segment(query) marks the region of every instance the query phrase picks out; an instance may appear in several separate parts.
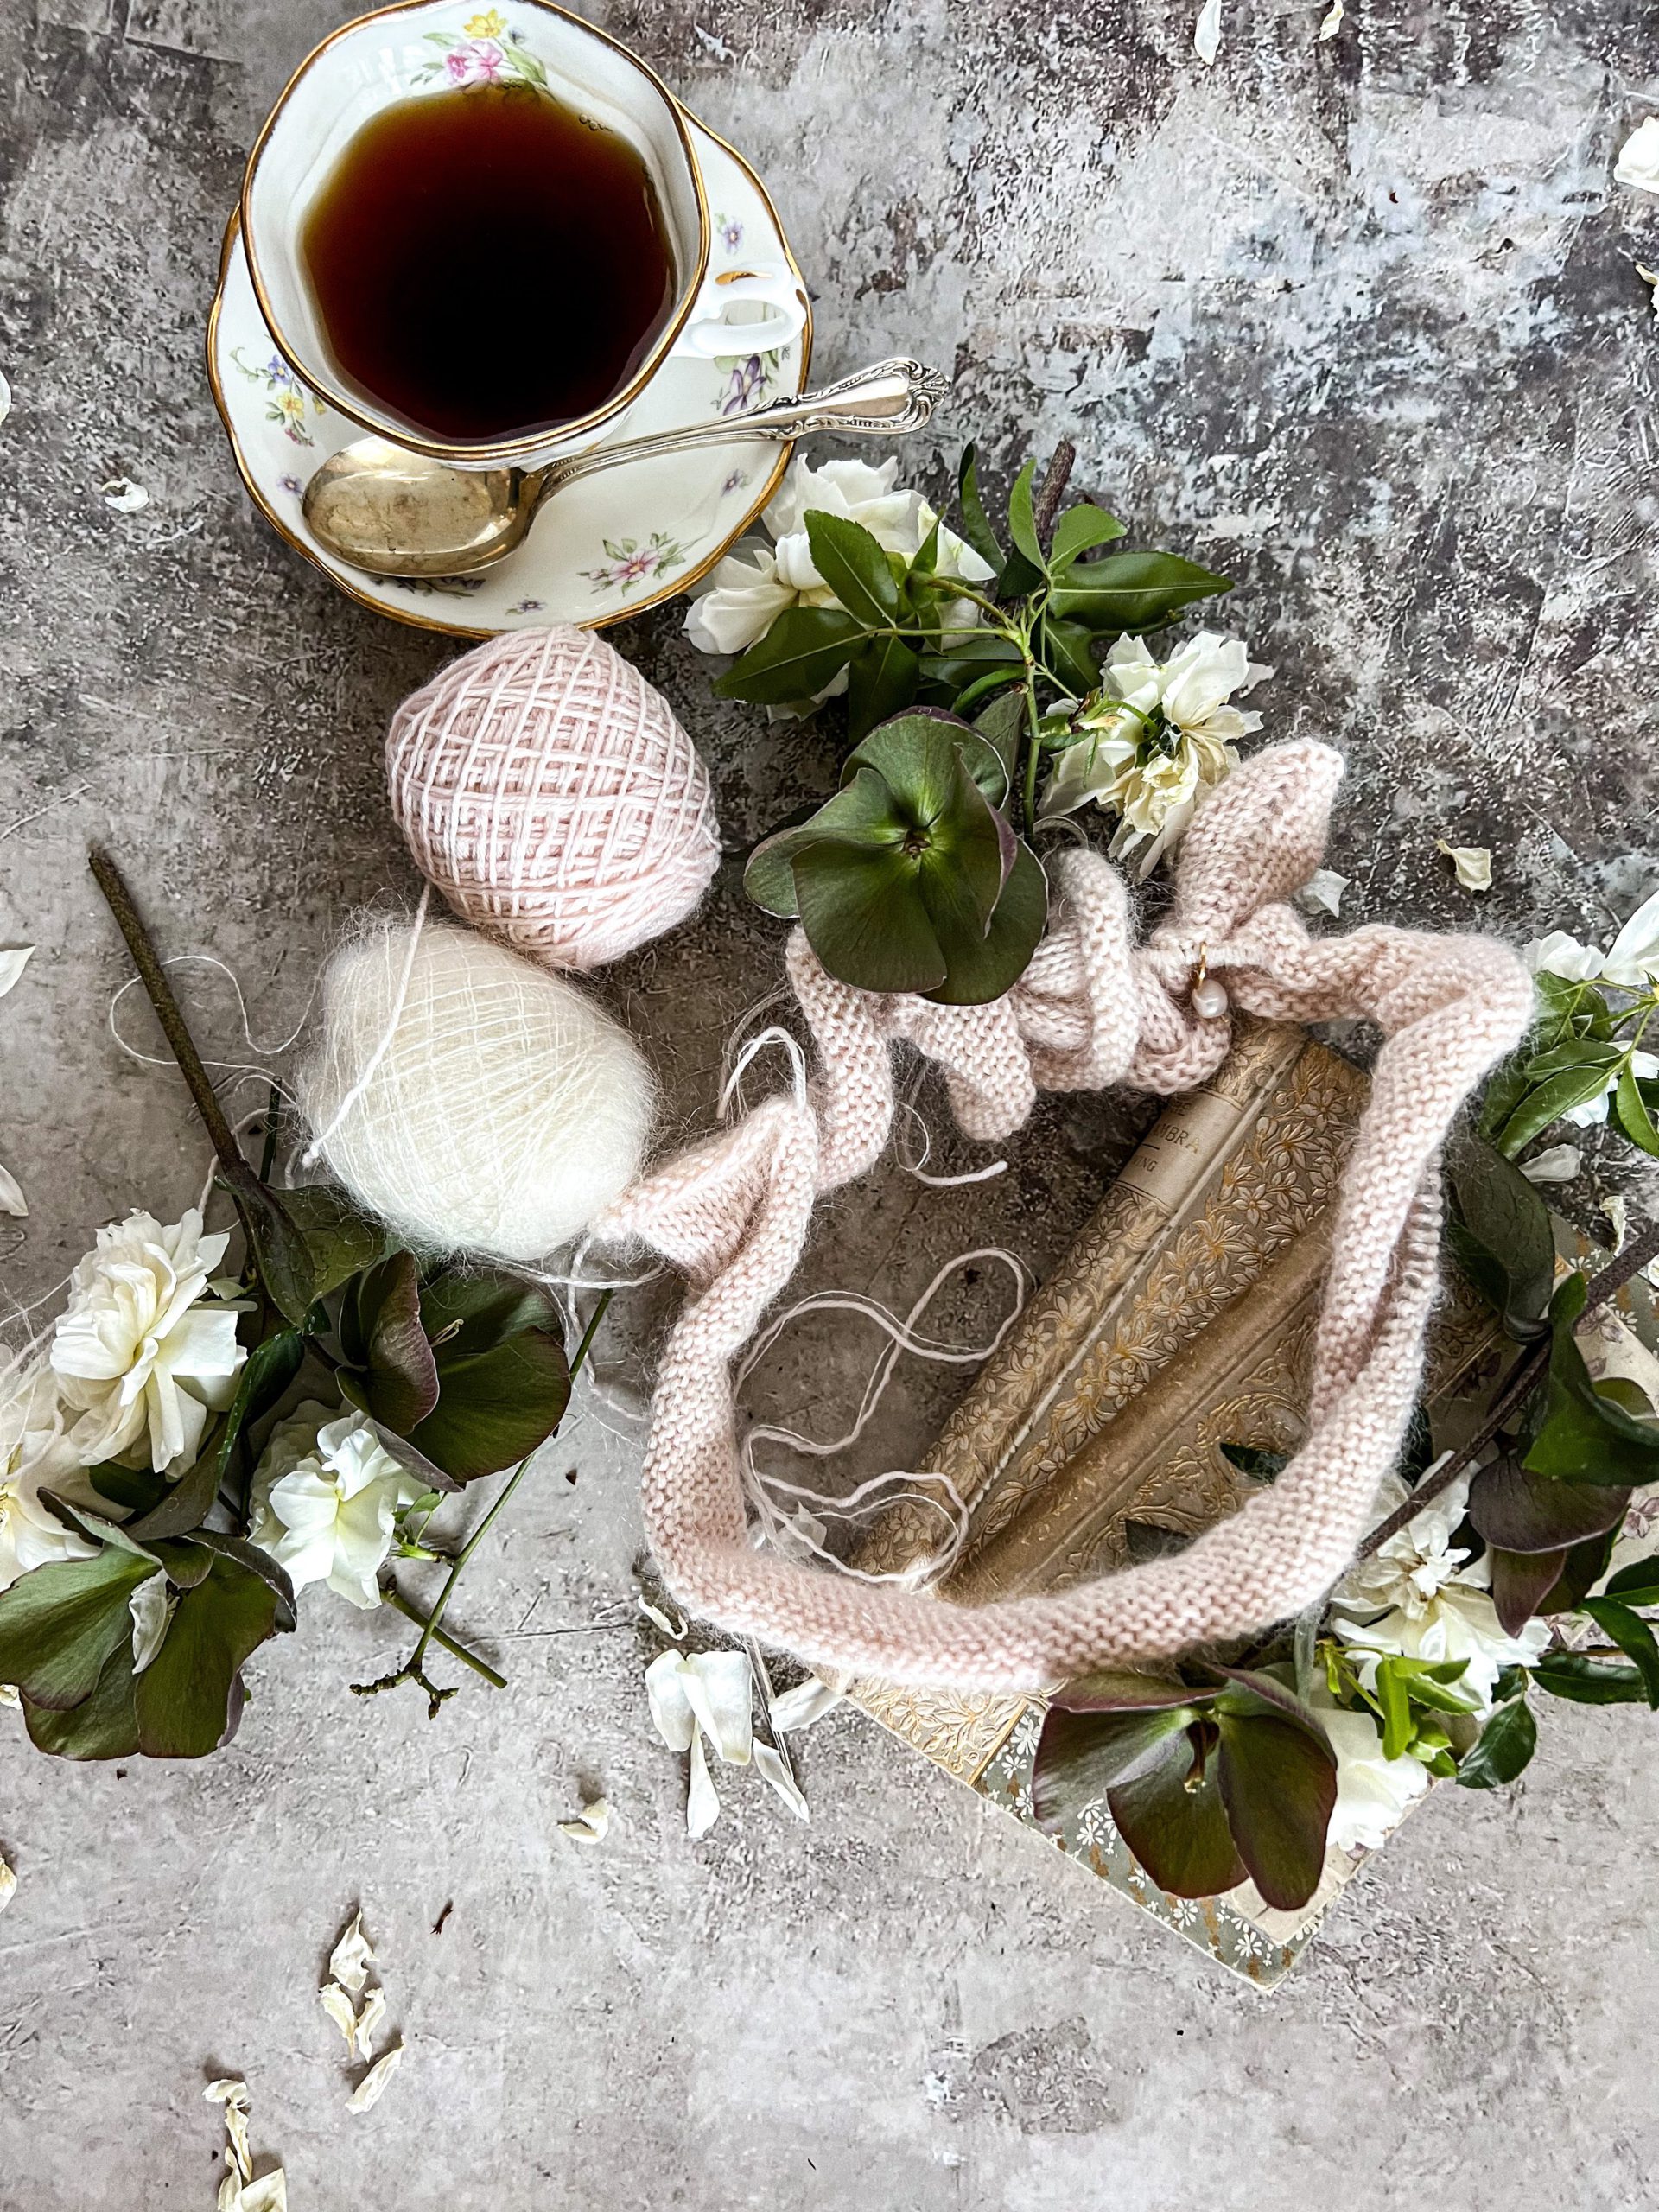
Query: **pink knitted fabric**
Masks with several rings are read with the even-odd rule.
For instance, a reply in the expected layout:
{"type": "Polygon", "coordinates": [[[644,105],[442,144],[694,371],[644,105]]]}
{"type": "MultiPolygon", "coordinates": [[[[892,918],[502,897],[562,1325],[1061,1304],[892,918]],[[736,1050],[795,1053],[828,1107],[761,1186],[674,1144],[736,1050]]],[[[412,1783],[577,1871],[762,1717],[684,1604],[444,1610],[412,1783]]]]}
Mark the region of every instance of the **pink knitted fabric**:
{"type": "Polygon", "coordinates": [[[693,912],[718,866],[719,847],[707,772],[664,696],[600,637],[571,626],[504,633],[451,663],[399,708],[387,737],[387,769],[391,806],[416,865],[461,917],[556,969],[592,969],[659,936],[693,912]]]}
{"type": "Polygon", "coordinates": [[[662,1360],[643,1478],[648,1534],[671,1589],[692,1611],[826,1667],[969,1688],[1037,1688],[1099,1663],[1169,1656],[1197,1642],[1243,1634],[1301,1611],[1349,1561],[1416,1400],[1425,1325],[1437,1286],[1440,1146],[1455,1113],[1483,1072],[1522,1037],[1530,1014],[1531,983],[1518,957],[1492,940],[1374,927],[1313,940],[1286,901],[1319,865],[1342,762],[1328,747],[1300,741],[1268,749],[1241,768],[1205,804],[1181,847],[1173,910],[1139,951],[1130,946],[1128,900],[1117,874],[1096,855],[1073,851],[1058,863],[1059,911],[1024,978],[1002,1001],[971,1009],[861,994],[828,977],[798,933],[788,947],[788,972],[818,1049],[819,1067],[806,1105],[773,1097],[734,1129],[682,1154],[623,1194],[598,1232],[645,1242],[686,1274],[691,1291],[662,1360]],[[1186,998],[1201,954],[1239,1008],[1292,1022],[1357,1016],[1385,1035],[1341,1197],[1315,1351],[1309,1436],[1275,1484],[1174,1558],[1129,1569],[1070,1592],[970,1609],[792,1562],[752,1547],[734,1452],[731,1364],[798,1264],[816,1197],[868,1169],[886,1147],[893,1109],[892,1047],[905,1040],[942,1065],[957,1117],[968,1135],[1001,1141],[1026,1120],[1039,1090],[1093,1089],[1120,1081],[1164,1096],[1202,1084],[1230,1050],[1229,1021],[1195,1018],[1186,998]]]}

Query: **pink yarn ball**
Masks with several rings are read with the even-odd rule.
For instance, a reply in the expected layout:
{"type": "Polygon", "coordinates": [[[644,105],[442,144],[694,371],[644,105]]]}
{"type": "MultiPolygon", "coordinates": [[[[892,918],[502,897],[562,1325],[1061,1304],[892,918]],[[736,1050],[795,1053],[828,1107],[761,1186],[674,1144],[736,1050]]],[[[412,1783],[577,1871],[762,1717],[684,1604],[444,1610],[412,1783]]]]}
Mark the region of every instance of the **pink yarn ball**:
{"type": "Polygon", "coordinates": [[[664,696],[593,631],[561,626],[507,632],[458,658],[400,707],[388,732],[387,764],[392,809],[416,865],[459,915],[555,969],[592,969],[652,940],[688,917],[698,904],[719,863],[718,837],[708,774],[664,696]]]}

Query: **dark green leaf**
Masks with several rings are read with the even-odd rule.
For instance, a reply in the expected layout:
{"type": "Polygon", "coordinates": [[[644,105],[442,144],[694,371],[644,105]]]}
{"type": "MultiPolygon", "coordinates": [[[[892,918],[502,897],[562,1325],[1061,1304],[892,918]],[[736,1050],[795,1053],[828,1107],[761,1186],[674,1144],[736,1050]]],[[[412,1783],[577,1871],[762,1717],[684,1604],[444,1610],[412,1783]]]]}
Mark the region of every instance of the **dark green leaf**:
{"type": "Polygon", "coordinates": [[[848,705],[849,734],[855,740],[864,736],[877,725],[912,704],[916,696],[920,665],[917,654],[902,638],[892,635],[873,639],[849,664],[848,705]]]}
{"type": "Polygon", "coordinates": [[[1477,1125],[1478,1135],[1484,1141],[1494,1145],[1497,1135],[1529,1086],[1518,1056],[1504,1062],[1491,1077],[1484,1093],[1477,1125]]]}
{"type": "Polygon", "coordinates": [[[198,1529],[176,1548],[199,1548],[207,1557],[200,1580],[211,1569],[211,1556],[217,1555],[232,1560],[265,1582],[278,1600],[274,1627],[280,1633],[291,1632],[296,1622],[296,1594],[288,1572],[270,1554],[245,1539],[218,1530],[198,1529]]]}
{"type": "Polygon", "coordinates": [[[1497,1141],[1504,1156],[1513,1159],[1537,1136],[1573,1109],[1603,1096],[1607,1086],[1605,1069],[1592,1067],[1573,1069],[1551,1077],[1528,1091],[1512,1111],[1497,1141]]]}
{"type": "Polygon", "coordinates": [[[1540,1602],[1537,1611],[1543,1615],[1574,1611],[1605,1573],[1620,1534],[1622,1522],[1615,1522],[1605,1532],[1570,1548],[1558,1580],[1540,1602]]]}
{"type": "Polygon", "coordinates": [[[198,1758],[212,1753],[225,1739],[234,1720],[233,1685],[246,1658],[275,1632],[280,1599],[266,1580],[231,1559],[215,1556],[207,1580],[181,1598],[165,1639],[150,1666],[137,1679],[135,1698],[141,1750],[149,1757],[198,1758]]]}
{"type": "Polygon", "coordinates": [[[899,614],[899,592],[885,552],[872,533],[854,520],[820,511],[809,510],[804,518],[814,565],[843,607],[868,628],[878,628],[895,621],[899,614]]]}
{"type": "Polygon", "coordinates": [[[1099,1801],[1116,1783],[1158,1755],[1160,1745],[1172,1736],[1182,1741],[1193,1708],[1185,1705],[1128,1712],[1070,1712],[1052,1707],[1046,1715],[1033,1766],[1033,1813],[1039,1825],[1054,1833],[1088,1806],[1099,1801]]]}
{"type": "Polygon", "coordinates": [[[976,941],[940,930],[940,942],[948,963],[944,982],[926,994],[936,1002],[946,1004],[984,1004],[1003,995],[1023,973],[1043,932],[1047,915],[1047,881],[1040,863],[1027,846],[1018,843],[1013,867],[984,936],[976,941]]]}
{"type": "MultiPolygon", "coordinates": [[[[1005,774],[1005,791],[1010,787],[1016,771],[1020,742],[1026,721],[1026,703],[1020,693],[997,698],[978,714],[973,727],[994,747],[1003,765],[1005,774]]],[[[1001,804],[1000,797],[992,803],[1001,804]]]]}
{"type": "Polygon", "coordinates": [[[41,1499],[70,1533],[79,1535],[99,1545],[110,1545],[149,1560],[152,1567],[161,1565],[156,1554],[133,1538],[129,1529],[79,1505],[48,1487],[42,1487],[39,1493],[41,1499]]]}
{"type": "Polygon", "coordinates": [[[1611,1642],[1628,1656],[1643,1680],[1650,1707],[1659,1710],[1659,1646],[1649,1624],[1627,1605],[1611,1596],[1586,1597],[1580,1609],[1595,1621],[1611,1642]]]}
{"type": "Polygon", "coordinates": [[[282,1200],[305,1239],[314,1268],[314,1299],[326,1298],[351,1278],[386,1255],[390,1234],[384,1226],[360,1213],[345,1192],[334,1185],[321,1184],[284,1191],[282,1200]]]}
{"type": "Polygon", "coordinates": [[[410,1433],[410,1442],[454,1481],[464,1484],[516,1464],[533,1452],[557,1427],[569,1400],[570,1379],[562,1335],[556,1327],[529,1327],[486,1348],[451,1357],[452,1344],[439,1347],[440,1391],[435,1410],[410,1433]]]}
{"type": "Polygon", "coordinates": [[[1041,627],[1039,644],[1040,658],[1061,686],[1079,700],[1094,690],[1100,676],[1091,649],[1093,632],[1082,623],[1046,616],[1041,627]]]}
{"type": "Polygon", "coordinates": [[[1313,1895],[1323,1872],[1327,1831],[1336,1800],[1336,1760],[1322,1734],[1279,1713],[1258,1717],[1229,1713],[1218,1706],[1217,1723],[1220,1732],[1217,1780],[1226,1817],[1237,1852],[1268,1904],[1281,1910],[1298,1910],[1313,1895]]]}
{"type": "Polygon", "coordinates": [[[841,608],[796,607],[780,614],[763,638],[744,652],[714,687],[719,695],[760,704],[794,705],[813,697],[830,683],[860,648],[868,633],[866,626],[841,608]]]}
{"type": "Polygon", "coordinates": [[[243,1224],[251,1257],[270,1300],[286,1320],[296,1328],[302,1325],[316,1295],[317,1273],[305,1235],[289,1213],[285,1202],[253,1177],[250,1169],[247,1184],[237,1184],[232,1193],[243,1224]]]}
{"type": "Polygon", "coordinates": [[[1023,667],[995,669],[970,682],[957,694],[952,702],[952,711],[965,715],[984,699],[997,692],[1006,691],[1011,687],[1019,687],[1018,696],[1023,700],[1023,667]]]}
{"type": "Polygon", "coordinates": [[[918,578],[931,577],[937,570],[940,534],[940,521],[936,518],[910,563],[909,574],[918,578]]]}
{"type": "Polygon", "coordinates": [[[1597,1484],[1577,1484],[1529,1471],[1507,1453],[1477,1471],[1470,1487],[1469,1514],[1476,1530],[1488,1543],[1517,1554],[1562,1551],[1604,1531],[1621,1520],[1628,1504],[1629,1491],[1597,1484]]]}
{"type": "Polygon", "coordinates": [[[212,1571],[210,1553],[196,1541],[198,1537],[208,1539],[210,1531],[194,1531],[189,1538],[158,1541],[154,1548],[158,1562],[171,1584],[180,1590],[194,1588],[212,1571]]]}
{"type": "Polygon", "coordinates": [[[1542,1656],[1531,1670],[1539,1688],[1568,1701],[1595,1705],[1648,1701],[1648,1688],[1643,1674],[1632,1664],[1603,1662],[1571,1652],[1554,1652],[1542,1656]]]}
{"type": "Polygon", "coordinates": [[[340,1376],[340,1386],[353,1402],[399,1433],[410,1433],[437,1401],[438,1378],[432,1349],[422,1324],[422,1288],[419,1265],[410,1252],[400,1250],[359,1276],[355,1293],[355,1340],[362,1345],[359,1373],[340,1376]]]}
{"type": "Polygon", "coordinates": [[[1535,1472],[1583,1482],[1619,1487],[1637,1487],[1659,1477],[1659,1427],[1638,1421],[1609,1397],[1597,1393],[1573,1335],[1588,1290],[1585,1278],[1577,1273],[1565,1279],[1551,1306],[1552,1333],[1548,1390],[1543,1421],[1525,1456],[1524,1465],[1535,1472]]]}
{"type": "Polygon", "coordinates": [[[61,1710],[79,1705],[92,1694],[109,1656],[124,1640],[130,1644],[133,1625],[128,1603],[132,1592],[156,1571],[151,1558],[111,1546],[86,1560],[53,1562],[33,1568],[0,1593],[0,1681],[14,1685],[35,1704],[61,1710]]]}
{"type": "Polygon", "coordinates": [[[22,1708],[29,1738],[37,1749],[50,1755],[79,1760],[104,1760],[131,1757],[138,1751],[139,1739],[134,1699],[135,1682],[130,1634],[111,1649],[89,1697],[69,1709],[54,1709],[22,1699],[22,1708]]]}
{"type": "Polygon", "coordinates": [[[1198,1690],[1179,1681],[1131,1669],[1104,1668],[1068,1681],[1052,1694],[1052,1708],[1079,1712],[1126,1712],[1205,1707],[1214,1694],[1198,1690]]]}
{"type": "Polygon", "coordinates": [[[113,1463],[101,1463],[85,1471],[94,1490],[108,1502],[140,1515],[149,1510],[167,1495],[170,1486],[166,1478],[148,1470],[131,1470],[113,1463]]]}
{"type": "Polygon", "coordinates": [[[487,1269],[443,1268],[430,1277],[421,1287],[419,1310],[422,1327],[432,1347],[441,1382],[448,1367],[492,1351],[531,1330],[563,1337],[563,1320],[557,1303],[545,1288],[518,1275],[487,1269]]]}
{"type": "Polygon", "coordinates": [[[1449,1174],[1461,1234],[1455,1243],[1458,1257],[1480,1292],[1516,1335],[1536,1334],[1549,1302],[1555,1256],[1548,1210],[1539,1191],[1495,1147],[1473,1138],[1459,1146],[1450,1162],[1449,1174]]]}
{"type": "Polygon", "coordinates": [[[863,768],[854,760],[851,779],[807,820],[775,831],[754,849],[745,870],[745,887],[748,896],[764,910],[786,918],[798,918],[799,907],[793,868],[794,857],[809,845],[841,842],[852,846],[896,847],[905,838],[906,824],[895,808],[885,782],[874,770],[863,768]]]}
{"type": "Polygon", "coordinates": [[[1519,1553],[1491,1546],[1487,1554],[1491,1569],[1491,1592],[1500,1624],[1507,1635],[1516,1637],[1528,1620],[1537,1615],[1556,1586],[1569,1554],[1564,1550],[1519,1553]]]}
{"type": "Polygon", "coordinates": [[[1659,1606],[1659,1554],[1630,1563],[1612,1576],[1608,1582],[1606,1594],[1632,1606],[1659,1606]]]}
{"type": "Polygon", "coordinates": [[[1143,1764],[1108,1792],[1108,1808],[1126,1843],[1154,1881],[1173,1895],[1212,1897],[1236,1885],[1247,1871],[1231,1834],[1217,1776],[1218,1760],[1213,1754],[1205,1758],[1201,1774],[1194,1770],[1198,1753],[1194,1739],[1204,1726],[1167,1738],[1143,1764]]]}
{"type": "Polygon", "coordinates": [[[1052,536],[1049,557],[1052,569],[1057,573],[1085,552],[1124,536],[1126,525],[1098,507],[1084,503],[1069,508],[1060,517],[1052,536]]]}
{"type": "Polygon", "coordinates": [[[1536,1743],[1535,1722],[1524,1696],[1498,1707],[1489,1718],[1477,1743],[1459,1764],[1456,1779],[1465,1788],[1485,1789],[1507,1785],[1517,1777],[1532,1758],[1536,1743]]]}
{"type": "Polygon", "coordinates": [[[1182,607],[1196,601],[1231,588],[1230,582],[1180,557],[1165,553],[1140,552],[1109,555],[1099,560],[1076,563],[1050,594],[1047,610],[1058,618],[1077,620],[1092,631],[1110,630],[1140,632],[1162,626],[1182,607]]]}
{"type": "Polygon", "coordinates": [[[984,511],[977,482],[976,448],[971,442],[963,451],[958,470],[958,503],[962,537],[994,571],[1001,569],[1003,552],[984,511]]]}
{"type": "Polygon", "coordinates": [[[1233,1442],[1223,1442],[1219,1447],[1224,1458],[1243,1472],[1261,1482],[1272,1483],[1290,1462],[1288,1454],[1233,1442]]]}
{"type": "Polygon", "coordinates": [[[1036,464],[1033,457],[1021,469],[1011,490],[1008,505],[1008,530],[1014,550],[1003,565],[997,584],[997,596],[1005,600],[1025,596],[1036,588],[1046,575],[1046,565],[1034,523],[1033,485],[1036,464]]]}
{"type": "Polygon", "coordinates": [[[1537,1084],[1556,1075],[1595,1067],[1609,1071],[1621,1058],[1619,1048],[1610,1041],[1572,1038],[1527,1059],[1522,1071],[1530,1083],[1537,1084]]]}
{"type": "Polygon", "coordinates": [[[918,893],[915,867],[900,850],[872,851],[842,845],[817,844],[802,849],[794,857],[793,872],[802,925],[817,957],[832,975],[860,988],[879,991],[927,991],[944,982],[947,965],[936,932],[918,893]]]}

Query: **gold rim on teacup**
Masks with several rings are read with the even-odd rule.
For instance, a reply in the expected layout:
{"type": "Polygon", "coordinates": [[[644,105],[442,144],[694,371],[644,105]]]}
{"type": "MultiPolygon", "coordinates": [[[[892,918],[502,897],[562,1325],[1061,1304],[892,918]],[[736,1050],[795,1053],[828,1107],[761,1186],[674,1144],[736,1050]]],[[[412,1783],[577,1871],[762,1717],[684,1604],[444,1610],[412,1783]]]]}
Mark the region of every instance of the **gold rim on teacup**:
{"type": "MultiPolygon", "coordinates": [[[[314,48],[293,73],[254,142],[245,168],[239,203],[241,232],[255,294],[273,342],[296,375],[346,418],[409,449],[471,467],[523,465],[556,452],[573,451],[593,442],[626,410],[663,366],[696,311],[707,282],[711,237],[704,181],[683,105],[648,63],[622,42],[551,0],[505,0],[509,7],[531,10],[610,50],[661,104],[662,118],[671,130],[695,202],[698,244],[688,267],[677,237],[676,262],[681,282],[675,307],[632,378],[601,408],[558,428],[489,442],[458,442],[430,436],[360,391],[344,385],[323,348],[298,346],[284,328],[260,258],[255,200],[261,165],[296,95],[326,57],[374,25],[398,16],[461,13],[467,0],[394,0],[340,27],[314,48]]],[[[403,86],[389,96],[399,99],[410,88],[403,86]]]]}

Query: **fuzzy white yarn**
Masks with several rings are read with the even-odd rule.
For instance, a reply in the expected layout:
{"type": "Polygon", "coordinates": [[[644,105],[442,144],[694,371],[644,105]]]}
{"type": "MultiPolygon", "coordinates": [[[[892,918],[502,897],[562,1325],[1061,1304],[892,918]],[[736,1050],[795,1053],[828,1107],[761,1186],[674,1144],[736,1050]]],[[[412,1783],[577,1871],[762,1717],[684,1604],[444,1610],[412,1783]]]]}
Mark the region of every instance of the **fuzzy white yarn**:
{"type": "Polygon", "coordinates": [[[299,1076],[300,1103],[316,1135],[313,1149],[362,1204],[424,1251],[474,1251],[522,1264],[539,1260],[571,1239],[637,1177],[656,1103],[652,1073],[629,1038],[582,990],[466,929],[419,922],[388,925],[340,947],[323,972],[320,1046],[299,1076]]]}

